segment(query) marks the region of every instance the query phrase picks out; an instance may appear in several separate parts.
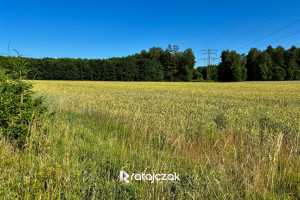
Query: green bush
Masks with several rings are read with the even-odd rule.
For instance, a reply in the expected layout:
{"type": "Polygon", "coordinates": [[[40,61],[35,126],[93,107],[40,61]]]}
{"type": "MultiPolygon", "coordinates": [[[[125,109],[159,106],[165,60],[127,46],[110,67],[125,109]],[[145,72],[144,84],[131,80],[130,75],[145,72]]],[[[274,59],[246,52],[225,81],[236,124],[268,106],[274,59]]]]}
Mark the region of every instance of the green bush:
{"type": "Polygon", "coordinates": [[[46,112],[47,108],[43,104],[42,98],[33,98],[32,85],[22,80],[22,72],[25,72],[26,70],[25,60],[20,57],[13,57],[9,56],[9,65],[4,69],[0,67],[0,133],[14,143],[19,147],[23,146],[25,142],[27,137],[30,133],[30,125],[35,124],[42,114],[46,112]]]}
{"type": "Polygon", "coordinates": [[[191,82],[204,82],[206,81],[202,78],[197,78],[199,79],[192,79],[191,82]]]}

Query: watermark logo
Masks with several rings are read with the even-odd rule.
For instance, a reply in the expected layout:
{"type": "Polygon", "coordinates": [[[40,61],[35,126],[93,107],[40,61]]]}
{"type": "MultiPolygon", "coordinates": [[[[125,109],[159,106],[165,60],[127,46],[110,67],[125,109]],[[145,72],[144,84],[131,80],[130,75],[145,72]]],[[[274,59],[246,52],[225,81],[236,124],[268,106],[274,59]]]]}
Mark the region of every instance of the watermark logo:
{"type": "Polygon", "coordinates": [[[124,171],[120,171],[120,181],[123,182],[123,181],[127,183],[129,183],[128,179],[129,177],[129,175],[124,171]]]}
{"type": "Polygon", "coordinates": [[[120,171],[120,181],[122,182],[129,183],[129,181],[142,181],[140,180],[147,181],[151,181],[151,183],[154,183],[154,181],[180,181],[179,174],[178,175],[175,171],[173,174],[156,174],[153,172],[152,174],[148,174],[142,173],[141,174],[137,173],[132,173],[129,177],[129,174],[125,171],[121,170],[123,171],[120,171]]]}

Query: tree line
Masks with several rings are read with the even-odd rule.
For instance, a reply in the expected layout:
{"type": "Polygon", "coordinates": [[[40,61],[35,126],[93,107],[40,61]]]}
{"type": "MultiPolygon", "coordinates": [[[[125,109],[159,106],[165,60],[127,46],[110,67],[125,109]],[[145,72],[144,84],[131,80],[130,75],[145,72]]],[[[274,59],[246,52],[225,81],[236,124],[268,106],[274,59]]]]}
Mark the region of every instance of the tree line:
{"type": "MultiPolygon", "coordinates": [[[[195,56],[191,49],[180,51],[178,45],[170,46],[164,50],[159,47],[150,48],[148,51],[144,50],[137,54],[119,58],[99,59],[49,58],[35,59],[37,58],[26,58],[29,69],[27,79],[46,80],[83,80],[106,81],[205,81],[207,74],[207,67],[199,67],[195,69],[195,56]]],[[[300,80],[300,49],[294,46],[286,50],[280,46],[276,48],[269,46],[266,50],[262,51],[255,48],[252,48],[247,55],[227,50],[222,52],[221,57],[221,62],[217,65],[213,65],[209,66],[210,75],[212,80],[224,82],[233,81],[257,81],[280,80],[300,80]]],[[[8,58],[4,56],[0,56],[0,67],[6,68],[8,58]]]]}
{"type": "MultiPolygon", "coordinates": [[[[239,54],[235,51],[223,51],[221,55],[221,61],[218,65],[214,65],[210,66],[210,73],[212,80],[225,82],[232,81],[272,81],[295,80],[300,80],[300,49],[293,46],[289,49],[285,50],[283,47],[279,46],[276,48],[271,47],[273,46],[268,46],[266,50],[262,51],[256,48],[252,48],[247,55],[243,54],[239,54]]],[[[199,67],[195,70],[198,71],[198,75],[194,72],[195,78],[201,78],[201,74],[205,78],[207,74],[207,67],[199,67]]]]}
{"type": "MultiPolygon", "coordinates": [[[[190,81],[194,70],[195,60],[195,56],[191,49],[187,49],[182,52],[179,51],[179,47],[176,45],[172,46],[170,44],[166,50],[156,47],[150,48],[148,52],[144,50],[134,55],[119,58],[101,59],[84,59],[62,58],[55,59],[53,58],[44,58],[40,59],[30,58],[26,58],[30,69],[28,73],[28,79],[45,80],[84,80],[107,81],[190,81]]],[[[2,56],[0,59],[0,66],[6,67],[7,63],[7,57],[2,56]]]]}

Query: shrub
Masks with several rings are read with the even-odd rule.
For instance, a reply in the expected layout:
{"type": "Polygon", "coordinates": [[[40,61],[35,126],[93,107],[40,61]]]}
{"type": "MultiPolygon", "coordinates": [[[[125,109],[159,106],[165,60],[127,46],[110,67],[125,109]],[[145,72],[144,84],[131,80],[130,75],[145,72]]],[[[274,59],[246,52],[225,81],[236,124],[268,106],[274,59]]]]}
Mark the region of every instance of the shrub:
{"type": "Polygon", "coordinates": [[[30,125],[40,117],[47,109],[43,104],[42,98],[33,98],[32,85],[22,80],[22,77],[26,74],[22,74],[22,72],[26,72],[26,62],[18,53],[18,57],[8,56],[9,64],[6,69],[0,68],[0,132],[11,141],[14,141],[19,147],[23,146],[25,142],[27,137],[30,133],[30,125]]]}

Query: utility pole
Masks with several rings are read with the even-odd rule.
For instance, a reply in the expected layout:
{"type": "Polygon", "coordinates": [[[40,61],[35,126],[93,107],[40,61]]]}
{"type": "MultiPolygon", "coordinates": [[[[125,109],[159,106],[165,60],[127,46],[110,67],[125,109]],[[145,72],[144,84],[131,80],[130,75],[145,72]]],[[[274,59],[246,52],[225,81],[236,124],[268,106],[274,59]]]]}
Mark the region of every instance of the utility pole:
{"type": "Polygon", "coordinates": [[[206,49],[208,50],[201,50],[206,53],[202,53],[201,56],[204,54],[207,54],[207,58],[202,58],[200,59],[207,60],[207,78],[205,79],[210,80],[211,78],[211,68],[210,70],[211,66],[210,68],[211,63],[211,59],[213,61],[218,59],[219,58],[211,57],[211,54],[215,54],[215,55],[218,53],[214,53],[219,50],[210,49],[206,49]]]}

